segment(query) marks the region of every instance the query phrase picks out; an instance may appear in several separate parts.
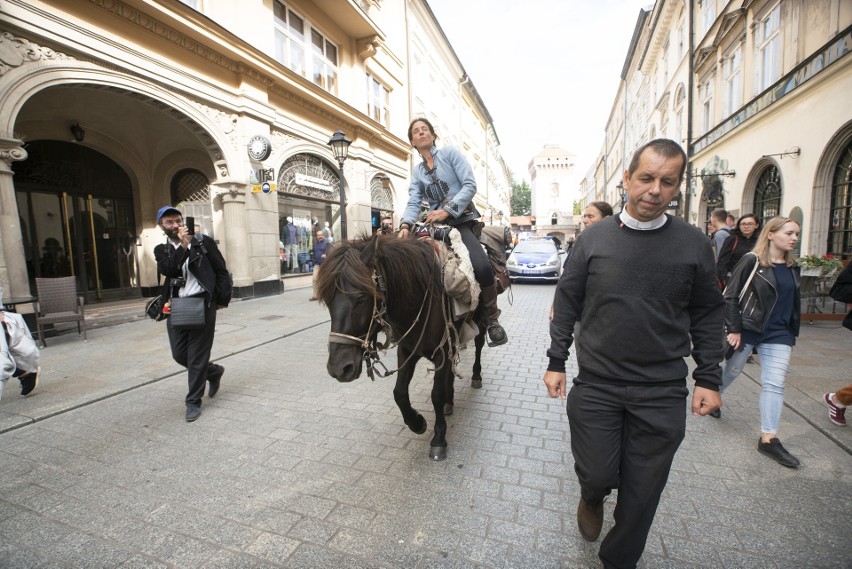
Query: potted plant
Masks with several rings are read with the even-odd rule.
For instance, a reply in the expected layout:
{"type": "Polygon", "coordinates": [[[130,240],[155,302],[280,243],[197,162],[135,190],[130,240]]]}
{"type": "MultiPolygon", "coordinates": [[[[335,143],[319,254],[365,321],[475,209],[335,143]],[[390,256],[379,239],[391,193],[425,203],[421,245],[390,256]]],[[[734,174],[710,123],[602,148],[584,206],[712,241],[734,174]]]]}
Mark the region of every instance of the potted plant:
{"type": "Polygon", "coordinates": [[[826,277],[830,277],[843,269],[843,265],[840,260],[835,258],[831,255],[825,255],[821,257],[813,254],[797,258],[797,263],[801,268],[801,276],[826,277]]]}

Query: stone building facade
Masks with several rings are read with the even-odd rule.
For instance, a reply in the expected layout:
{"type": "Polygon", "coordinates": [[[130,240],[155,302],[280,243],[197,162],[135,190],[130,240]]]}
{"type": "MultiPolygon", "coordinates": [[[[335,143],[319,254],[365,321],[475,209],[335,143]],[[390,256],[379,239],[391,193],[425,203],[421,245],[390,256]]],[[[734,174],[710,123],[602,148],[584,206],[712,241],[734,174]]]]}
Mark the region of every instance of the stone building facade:
{"type": "MultiPolygon", "coordinates": [[[[152,249],[164,239],[154,217],[159,206],[176,204],[220,244],[233,276],[237,296],[275,294],[288,287],[305,286],[310,270],[307,253],[317,229],[334,239],[340,236],[339,167],[327,142],[337,129],[352,141],[343,169],[348,236],[374,231],[381,217],[398,215],[405,206],[412,153],[405,133],[413,110],[410,20],[441,30],[423,0],[245,0],[144,1],[140,0],[11,0],[0,3],[0,282],[9,297],[34,293],[34,278],[73,274],[89,301],[151,294],[157,281],[152,249]]],[[[480,189],[505,183],[498,141],[483,101],[464,90],[464,71],[458,60],[440,73],[461,94],[457,111],[485,159],[477,173],[480,189]]],[[[453,54],[443,33],[429,34],[429,49],[453,54]]]]}
{"type": "Polygon", "coordinates": [[[612,173],[598,196],[614,203],[625,162],[638,144],[662,135],[683,142],[690,159],[688,177],[670,211],[703,228],[712,209],[726,208],[736,216],[751,212],[763,219],[782,214],[802,222],[801,254],[852,256],[852,107],[837,102],[847,100],[852,84],[852,3],[835,0],[744,0],[733,2],[702,0],[693,2],[658,0],[650,11],[641,11],[626,63],[626,69],[606,131],[607,141],[625,137],[619,157],[608,144],[604,156],[612,173]],[[638,138],[623,118],[635,115],[634,122],[645,121],[644,134],[638,138]],[[634,107],[621,113],[624,98],[637,102],[634,107]]]}

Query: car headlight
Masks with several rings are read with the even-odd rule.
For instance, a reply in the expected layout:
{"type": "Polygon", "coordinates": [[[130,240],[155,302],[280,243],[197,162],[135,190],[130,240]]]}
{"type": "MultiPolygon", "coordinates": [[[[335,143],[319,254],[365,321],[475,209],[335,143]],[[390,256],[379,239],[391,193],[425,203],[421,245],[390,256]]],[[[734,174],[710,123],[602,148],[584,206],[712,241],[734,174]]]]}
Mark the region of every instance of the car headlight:
{"type": "Polygon", "coordinates": [[[510,266],[517,266],[518,263],[512,258],[511,258],[507,261],[507,265],[510,266]]]}
{"type": "Polygon", "coordinates": [[[557,256],[550,259],[546,264],[546,266],[558,266],[559,264],[559,259],[558,254],[557,256]]]}

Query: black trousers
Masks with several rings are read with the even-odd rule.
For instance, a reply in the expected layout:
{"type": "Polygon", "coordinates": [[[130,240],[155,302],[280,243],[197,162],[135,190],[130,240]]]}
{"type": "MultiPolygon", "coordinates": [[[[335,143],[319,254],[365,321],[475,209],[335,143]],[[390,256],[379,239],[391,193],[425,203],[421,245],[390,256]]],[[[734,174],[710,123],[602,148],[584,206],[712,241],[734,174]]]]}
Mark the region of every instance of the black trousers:
{"type": "Polygon", "coordinates": [[[489,260],[480,242],[474,234],[471,228],[471,222],[467,222],[453,227],[458,230],[461,235],[462,240],[468,250],[475,277],[482,288],[487,288],[494,285],[494,274],[489,260]]]}
{"type": "Polygon", "coordinates": [[[634,569],[643,552],[660,498],[667,481],[674,455],[685,435],[686,405],[688,390],[685,385],[649,385],[627,386],[584,382],[576,378],[567,398],[567,409],[575,467],[583,497],[591,506],[600,503],[615,487],[619,490],[614,514],[615,524],[601,543],[599,555],[606,569],[634,569]]]}
{"type": "Polygon", "coordinates": [[[187,330],[173,328],[169,319],[167,327],[173,359],[182,366],[187,368],[189,389],[185,400],[186,404],[201,405],[202,397],[205,391],[210,355],[213,344],[217,310],[214,302],[205,311],[205,326],[199,329],[187,330]]]}

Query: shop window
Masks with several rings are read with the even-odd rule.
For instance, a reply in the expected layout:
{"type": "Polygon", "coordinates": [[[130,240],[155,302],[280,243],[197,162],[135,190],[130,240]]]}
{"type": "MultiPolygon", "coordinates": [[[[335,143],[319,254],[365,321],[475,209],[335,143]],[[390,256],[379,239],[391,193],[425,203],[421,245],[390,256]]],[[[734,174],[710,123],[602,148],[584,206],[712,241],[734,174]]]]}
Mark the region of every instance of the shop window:
{"type": "Polygon", "coordinates": [[[852,258],[852,142],[850,142],[842,153],[834,172],[831,194],[830,209],[829,213],[830,217],[828,234],[827,253],[847,259],[852,258]]]}
{"type": "Polygon", "coordinates": [[[781,203],[782,189],[779,170],[773,165],[769,165],[761,174],[756,185],[753,211],[762,224],[771,218],[779,215],[781,203]]]}
{"type": "Polygon", "coordinates": [[[324,239],[332,243],[340,233],[339,204],[339,179],[336,168],[317,157],[309,154],[297,154],[287,159],[278,171],[279,251],[281,275],[288,276],[309,273],[314,269],[311,254],[318,232],[322,232],[324,239]]]}

